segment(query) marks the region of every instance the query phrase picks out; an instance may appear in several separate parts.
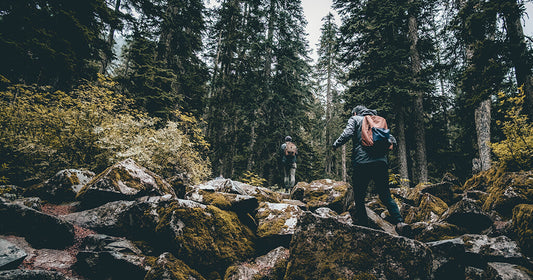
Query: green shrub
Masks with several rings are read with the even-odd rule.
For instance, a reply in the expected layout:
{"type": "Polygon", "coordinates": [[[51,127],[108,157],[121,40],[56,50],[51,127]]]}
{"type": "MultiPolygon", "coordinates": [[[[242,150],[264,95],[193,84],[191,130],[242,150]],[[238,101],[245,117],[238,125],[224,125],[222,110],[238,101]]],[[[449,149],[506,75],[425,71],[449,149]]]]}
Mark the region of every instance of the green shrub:
{"type": "Polygon", "coordinates": [[[508,171],[529,170],[533,167],[533,124],[528,120],[527,116],[521,113],[524,101],[525,95],[521,87],[517,96],[513,97],[508,97],[503,93],[499,93],[500,103],[501,107],[507,107],[511,108],[505,112],[505,121],[496,121],[501,128],[506,139],[496,143],[491,144],[492,150],[497,157],[502,167],[508,171]]]}
{"type": "Polygon", "coordinates": [[[0,173],[3,183],[7,183],[25,186],[28,179],[43,180],[50,177],[61,169],[74,168],[86,168],[96,172],[101,171],[118,160],[131,156],[140,164],[163,176],[176,173],[185,173],[192,181],[197,181],[208,175],[208,162],[205,154],[208,147],[199,128],[199,123],[189,116],[177,113],[178,122],[170,122],[161,129],[157,119],[150,118],[144,113],[133,109],[133,102],[114,90],[115,83],[101,75],[96,82],[87,82],[70,92],[55,91],[50,87],[43,87],[23,85],[10,85],[0,92],[0,157],[2,166],[0,173]]]}

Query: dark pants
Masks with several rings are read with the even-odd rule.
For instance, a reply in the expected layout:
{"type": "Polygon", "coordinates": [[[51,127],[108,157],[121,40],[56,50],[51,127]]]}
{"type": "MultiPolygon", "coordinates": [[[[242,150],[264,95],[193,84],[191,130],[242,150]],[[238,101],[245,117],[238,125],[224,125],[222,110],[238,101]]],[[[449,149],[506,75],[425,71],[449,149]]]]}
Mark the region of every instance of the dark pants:
{"type": "Polygon", "coordinates": [[[368,225],[368,218],[365,206],[365,198],[367,193],[367,189],[370,179],[374,181],[376,190],[382,203],[386,206],[392,219],[394,224],[404,221],[400,213],[398,206],[391,196],[388,184],[388,165],[384,162],[380,161],[376,162],[355,165],[352,179],[352,183],[354,192],[355,210],[355,217],[352,217],[356,223],[362,225],[368,225]]]}

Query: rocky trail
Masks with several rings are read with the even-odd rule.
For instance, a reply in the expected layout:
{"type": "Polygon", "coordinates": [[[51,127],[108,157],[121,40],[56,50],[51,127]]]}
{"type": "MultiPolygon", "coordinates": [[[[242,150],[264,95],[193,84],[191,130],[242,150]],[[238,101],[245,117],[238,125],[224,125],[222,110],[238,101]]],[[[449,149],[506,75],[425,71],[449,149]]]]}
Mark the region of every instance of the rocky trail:
{"type": "Polygon", "coordinates": [[[100,174],[77,170],[63,170],[47,181],[26,190],[13,186],[0,186],[0,279],[265,279],[533,279],[533,172],[506,173],[494,169],[478,174],[463,184],[449,174],[439,184],[422,184],[414,188],[394,187],[391,191],[412,231],[408,236],[399,236],[387,219],[387,210],[374,195],[367,198],[367,208],[372,221],[370,227],[354,226],[347,207],[353,199],[346,183],[327,179],[298,183],[290,193],[282,193],[226,179],[219,179],[192,186],[168,182],[131,160],[126,160],[110,167],[100,174]]]}

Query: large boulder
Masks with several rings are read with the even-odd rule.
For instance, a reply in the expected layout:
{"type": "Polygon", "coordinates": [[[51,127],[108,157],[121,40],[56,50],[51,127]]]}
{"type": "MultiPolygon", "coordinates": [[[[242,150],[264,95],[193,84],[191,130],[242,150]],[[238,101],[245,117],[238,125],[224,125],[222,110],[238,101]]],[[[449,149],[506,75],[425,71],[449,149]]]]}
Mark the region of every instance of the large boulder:
{"type": "Polygon", "coordinates": [[[463,198],[462,200],[453,205],[443,214],[442,219],[444,221],[456,225],[465,229],[470,233],[480,233],[491,226],[493,222],[489,214],[483,211],[481,206],[477,201],[467,198],[463,198]]]}
{"type": "Polygon", "coordinates": [[[186,263],[190,267],[200,272],[205,276],[212,273],[223,275],[231,264],[248,259],[255,254],[253,243],[255,238],[253,232],[241,222],[235,212],[225,211],[213,206],[208,206],[190,201],[179,201],[172,202],[166,207],[162,207],[157,210],[160,215],[159,221],[155,229],[158,239],[159,245],[163,247],[186,263]]]}
{"type": "Polygon", "coordinates": [[[429,279],[431,273],[432,261],[431,250],[424,244],[408,238],[394,236],[381,231],[359,226],[353,226],[343,223],[331,218],[323,218],[307,211],[299,220],[297,230],[291,242],[289,263],[286,274],[284,279],[429,279]]]}
{"type": "Polygon", "coordinates": [[[412,207],[408,210],[408,214],[404,217],[407,223],[423,222],[434,222],[438,221],[443,213],[448,209],[448,205],[444,201],[437,197],[428,193],[424,193],[420,199],[420,204],[416,207],[412,207]]]}
{"type": "Polygon", "coordinates": [[[137,279],[142,280],[150,268],[146,262],[146,258],[136,246],[130,241],[125,239],[98,234],[94,234],[86,237],[80,247],[82,250],[77,253],[76,258],[75,270],[80,274],[91,279],[137,279]]]}
{"type": "Polygon", "coordinates": [[[514,264],[494,262],[487,263],[487,268],[483,275],[483,279],[488,280],[529,280],[533,279],[532,275],[527,273],[528,270],[525,268],[514,264]]]}
{"type": "Polygon", "coordinates": [[[513,214],[512,210],[516,205],[526,203],[533,203],[533,171],[528,171],[526,172],[507,172],[503,173],[499,176],[492,179],[492,184],[488,187],[487,191],[489,195],[482,206],[485,211],[495,211],[506,218],[510,218],[513,214]]]}
{"type": "Polygon", "coordinates": [[[196,189],[201,190],[205,192],[215,192],[237,194],[245,196],[252,196],[256,198],[260,202],[267,202],[278,203],[284,198],[282,194],[263,187],[254,186],[240,182],[229,179],[215,179],[210,181],[209,181],[192,187],[193,191],[196,189]]]}
{"type": "Polygon", "coordinates": [[[233,211],[239,213],[248,214],[252,214],[257,207],[258,206],[258,202],[257,198],[253,196],[230,193],[221,192],[193,187],[191,191],[188,192],[184,195],[185,199],[194,201],[208,205],[212,205],[217,207],[223,210],[228,210],[233,211]]]}
{"type": "Polygon", "coordinates": [[[149,240],[156,239],[154,230],[160,218],[158,210],[167,207],[171,202],[176,201],[185,204],[202,205],[195,202],[183,200],[175,200],[168,197],[144,197],[134,201],[118,201],[110,202],[98,207],[61,216],[59,218],[84,228],[88,228],[97,232],[117,236],[123,236],[136,239],[144,239],[149,240]]]}
{"type": "Polygon", "coordinates": [[[533,204],[522,204],[516,206],[513,210],[512,224],[515,234],[517,238],[517,241],[521,248],[523,253],[529,257],[533,257],[533,204]]]}
{"type": "Polygon", "coordinates": [[[76,195],[82,188],[86,184],[95,176],[94,172],[74,169],[68,169],[57,172],[54,176],[43,183],[30,187],[25,193],[26,196],[36,196],[53,203],[61,203],[75,200],[76,195]]]}
{"type": "Polygon", "coordinates": [[[79,191],[76,197],[82,203],[81,207],[85,209],[102,205],[108,202],[122,200],[131,200],[145,196],[160,196],[169,195],[177,197],[171,185],[158,175],[139,165],[131,159],[127,159],[117,163],[96,176],[79,191]]]}
{"type": "Polygon", "coordinates": [[[16,269],[14,270],[0,271],[0,280],[33,280],[37,279],[42,280],[67,280],[68,278],[59,272],[54,271],[40,270],[30,270],[16,269]]]}
{"type": "Polygon", "coordinates": [[[260,251],[267,251],[277,247],[278,246],[284,246],[288,247],[291,239],[296,229],[296,225],[299,217],[303,212],[297,205],[277,203],[262,202],[258,208],[255,217],[258,224],[257,231],[257,236],[261,240],[258,242],[260,251]]]}
{"type": "Polygon", "coordinates": [[[14,269],[18,267],[26,257],[27,255],[25,251],[14,244],[0,237],[0,270],[14,269]]]}
{"type": "Polygon", "coordinates": [[[192,269],[182,261],[176,258],[170,253],[167,252],[162,254],[151,264],[151,268],[149,272],[145,276],[144,280],[152,280],[171,279],[202,280],[206,280],[201,274],[196,271],[192,269]]]}
{"type": "Polygon", "coordinates": [[[412,238],[422,242],[431,242],[441,240],[450,239],[461,236],[467,232],[462,228],[456,225],[444,222],[436,222],[432,223],[424,222],[418,222],[411,224],[412,232],[412,238]]]}
{"type": "Polygon", "coordinates": [[[427,243],[433,254],[433,262],[432,273],[433,271],[432,279],[438,280],[457,279],[464,279],[465,275],[465,247],[464,242],[460,239],[450,239],[448,240],[444,240],[427,243]]]}
{"type": "Polygon", "coordinates": [[[327,179],[317,180],[310,183],[300,182],[295,186],[291,192],[291,199],[300,200],[307,204],[307,208],[311,211],[321,207],[327,207],[335,211],[340,214],[346,210],[346,200],[348,196],[349,184],[344,182],[327,179]]]}
{"type": "Polygon", "coordinates": [[[225,280],[245,280],[268,279],[283,279],[286,269],[289,256],[289,250],[283,247],[279,247],[264,255],[259,257],[254,260],[255,261],[242,263],[228,268],[224,277],[225,280]]]}
{"type": "Polygon", "coordinates": [[[489,237],[485,235],[470,234],[466,234],[458,238],[465,244],[466,259],[468,265],[478,267],[485,267],[488,262],[501,262],[517,264],[527,264],[527,260],[521,252],[516,242],[505,236],[493,237],[489,237]]]}
{"type": "Polygon", "coordinates": [[[13,234],[26,237],[28,242],[37,248],[63,248],[73,244],[74,238],[74,229],[73,225],[54,216],[48,215],[23,205],[15,203],[11,203],[0,199],[0,233],[13,234]]]}

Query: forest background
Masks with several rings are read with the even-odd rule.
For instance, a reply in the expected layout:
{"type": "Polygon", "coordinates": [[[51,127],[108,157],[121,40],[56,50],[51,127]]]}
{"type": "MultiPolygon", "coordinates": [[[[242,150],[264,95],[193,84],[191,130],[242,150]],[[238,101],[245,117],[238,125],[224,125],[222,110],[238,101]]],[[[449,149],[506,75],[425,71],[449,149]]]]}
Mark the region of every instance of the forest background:
{"type": "Polygon", "coordinates": [[[430,0],[401,0],[333,1],[333,9],[339,14],[340,22],[331,14],[323,18],[316,62],[312,60],[305,30],[306,21],[300,0],[220,0],[215,5],[199,0],[26,0],[5,0],[0,6],[0,183],[30,186],[65,168],[84,168],[99,172],[116,161],[129,157],[166,178],[197,183],[216,175],[271,187],[281,186],[280,157],[279,147],[286,135],[291,135],[299,148],[297,181],[330,178],[349,181],[350,147],[333,151],[330,146],[342,131],[352,108],[359,103],[375,109],[385,117],[398,141],[397,149],[390,154],[391,182],[398,184],[414,184],[439,180],[448,171],[464,180],[474,173],[497,165],[509,170],[530,170],[533,164],[533,132],[532,39],[524,35],[525,1],[467,0],[450,1],[430,0]]]}

